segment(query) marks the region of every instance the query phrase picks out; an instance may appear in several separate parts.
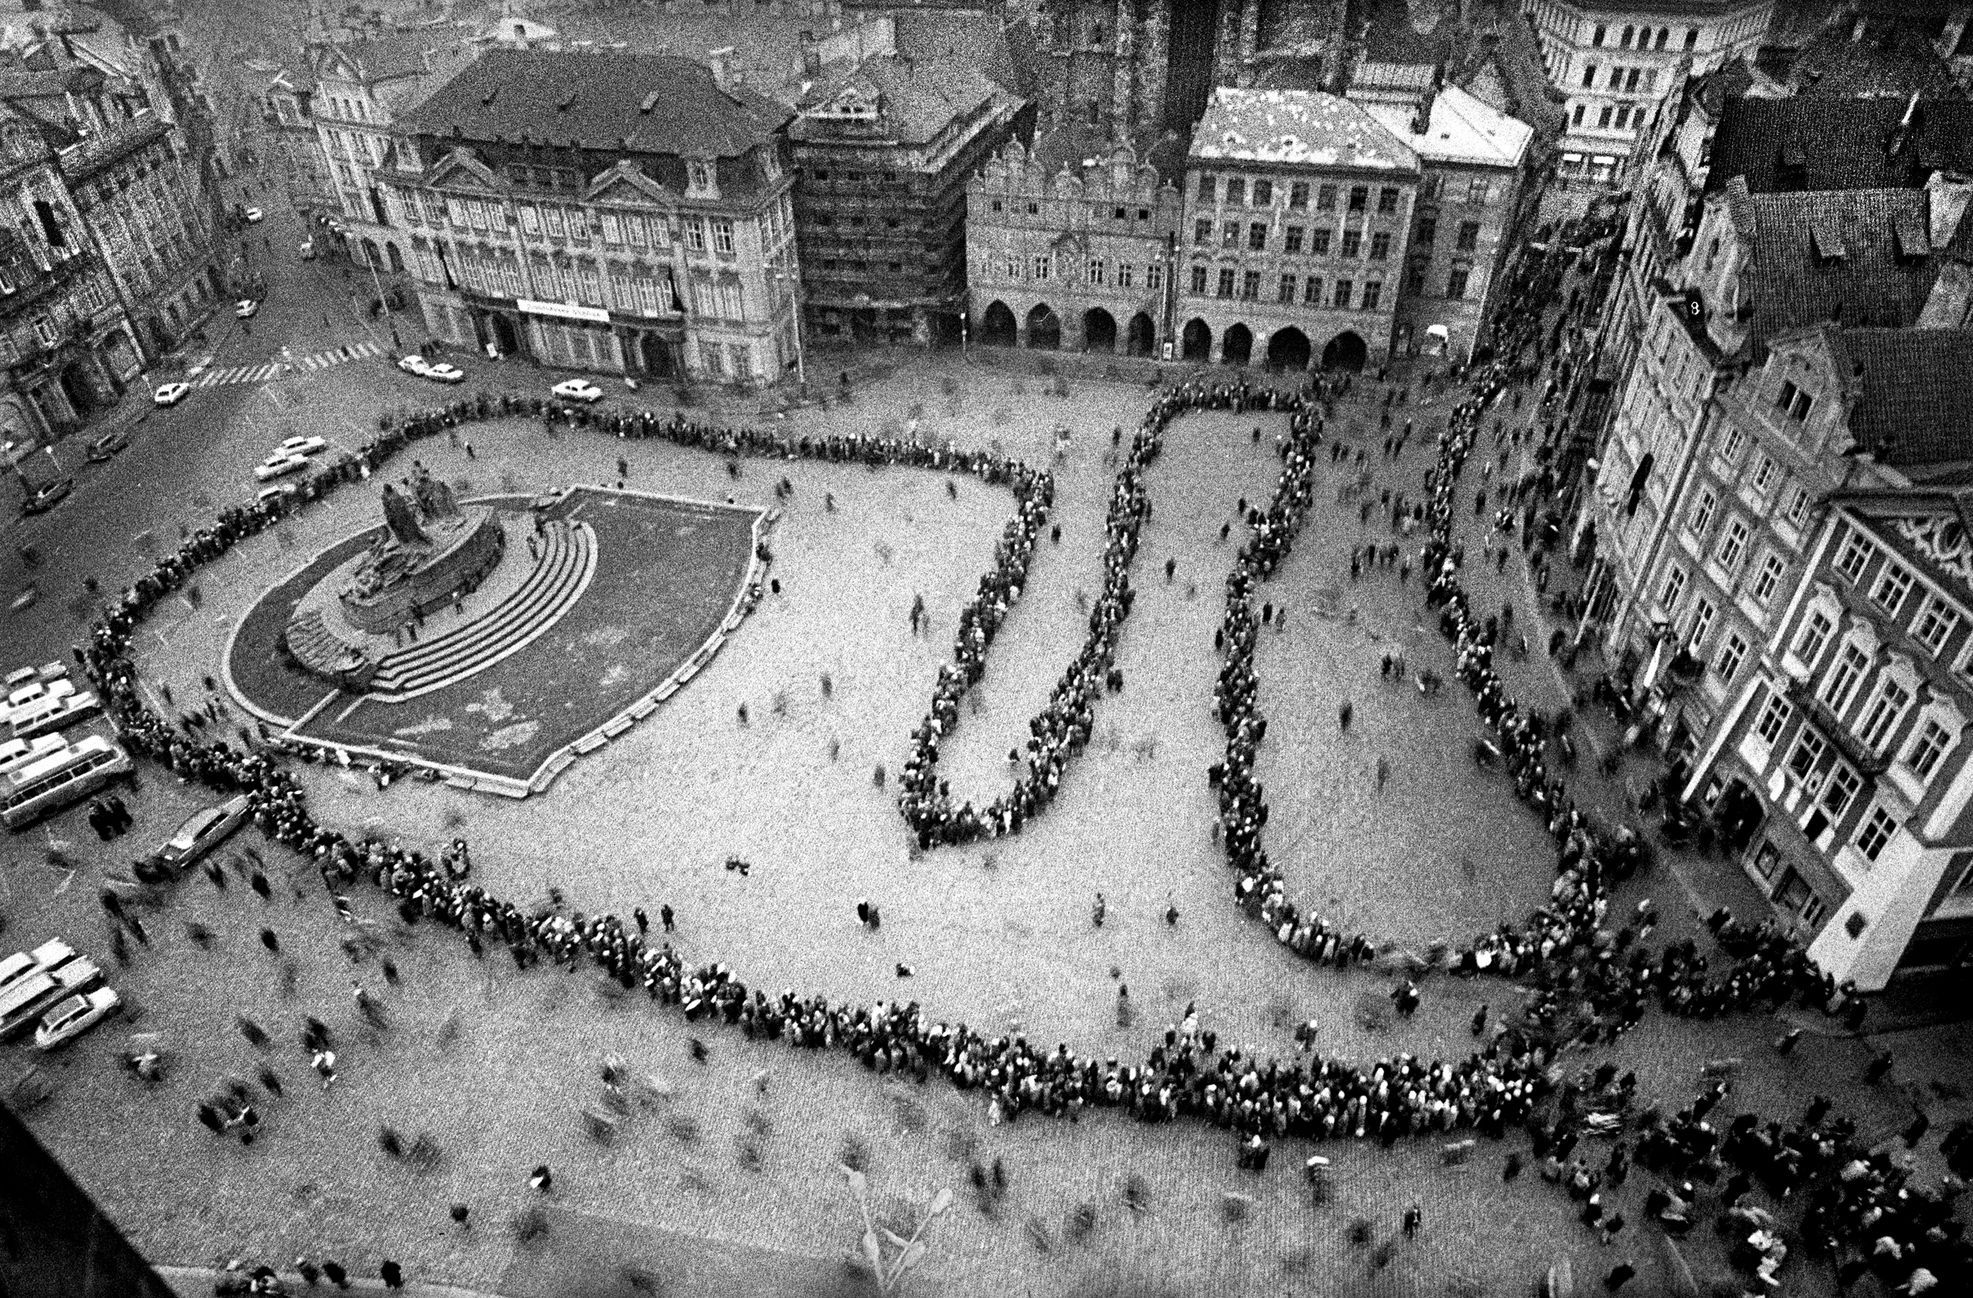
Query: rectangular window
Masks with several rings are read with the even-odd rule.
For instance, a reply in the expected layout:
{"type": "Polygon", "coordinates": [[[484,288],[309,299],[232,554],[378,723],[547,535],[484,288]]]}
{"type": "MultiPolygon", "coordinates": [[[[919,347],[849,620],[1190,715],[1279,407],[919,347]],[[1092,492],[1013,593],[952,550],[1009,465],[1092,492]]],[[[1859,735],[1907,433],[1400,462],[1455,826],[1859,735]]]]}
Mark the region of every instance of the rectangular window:
{"type": "Polygon", "coordinates": [[[1576,103],[1573,108],[1571,119],[1571,125],[1581,126],[1584,121],[1587,105],[1583,103],[1576,103]]]}
{"type": "Polygon", "coordinates": [[[716,253],[723,255],[731,255],[735,252],[734,239],[734,227],[731,221],[716,219],[713,223],[714,249],[716,253]]]}
{"type": "Polygon", "coordinates": [[[1305,279],[1303,299],[1304,306],[1319,307],[1323,299],[1323,281],[1321,277],[1311,276],[1305,279]]]}
{"type": "Polygon", "coordinates": [[[1095,287],[1102,287],[1105,282],[1105,262],[1099,258],[1092,258],[1087,261],[1086,268],[1087,283],[1095,287]]]}
{"type": "Polygon", "coordinates": [[[1278,302],[1285,305],[1293,305],[1297,298],[1298,283],[1295,275],[1281,275],[1279,283],[1278,302]]]}
{"type": "Polygon", "coordinates": [[[1827,748],[1826,741],[1813,730],[1804,729],[1798,736],[1787,760],[1787,769],[1801,782],[1808,785],[1814,776],[1816,768],[1827,748]]]}
{"type": "Polygon", "coordinates": [[[1857,581],[1875,553],[1875,545],[1860,532],[1851,529],[1839,554],[1835,566],[1852,583],[1857,581]]]}
{"type": "Polygon", "coordinates": [[[1414,238],[1414,242],[1421,248],[1428,247],[1435,243],[1437,222],[1436,217],[1425,217],[1418,222],[1414,238]]]}
{"type": "Polygon", "coordinates": [[[1216,178],[1211,174],[1201,174],[1199,177],[1196,196],[1199,202],[1209,204],[1214,202],[1216,178]]]}
{"type": "Polygon", "coordinates": [[[1218,277],[1218,297],[1225,299],[1232,299],[1235,294],[1236,272],[1231,268],[1221,268],[1218,277]]]}
{"type": "Polygon", "coordinates": [[[1246,271],[1243,276],[1240,297],[1245,300],[1257,300],[1260,294],[1261,272],[1257,271],[1246,271]]]}
{"type": "Polygon", "coordinates": [[[1709,488],[1702,488],[1697,498],[1689,519],[1688,526],[1694,534],[1703,538],[1709,530],[1715,515],[1718,502],[1716,494],[1709,488]]]}
{"type": "Polygon", "coordinates": [[[1785,513],[1785,518],[1792,525],[1800,529],[1807,523],[1813,504],[1813,499],[1805,487],[1797,487],[1791,495],[1785,513]]]}
{"type": "Polygon", "coordinates": [[[1207,292],[1208,284],[1208,267],[1201,265],[1194,265],[1191,271],[1190,291],[1197,295],[1203,295],[1207,292]]]}
{"type": "Polygon", "coordinates": [[[621,223],[617,215],[610,213],[603,213],[600,220],[604,242],[610,245],[617,245],[624,242],[621,223]]]}
{"type": "Polygon", "coordinates": [[[1163,267],[1156,263],[1146,265],[1145,276],[1145,289],[1150,292],[1159,292],[1162,288],[1163,267]]]}
{"type": "Polygon", "coordinates": [[[1332,301],[1333,306],[1339,308],[1348,308],[1351,304],[1353,293],[1353,281],[1346,279],[1338,279],[1335,283],[1332,301]]]}
{"type": "Polygon", "coordinates": [[[1789,418],[1797,422],[1805,421],[1813,405],[1813,398],[1791,381],[1784,381],[1779,391],[1775,406],[1789,418]]]}
{"type": "Polygon", "coordinates": [[[1717,612],[1716,604],[1702,595],[1695,600],[1694,610],[1686,640],[1688,650],[1696,655],[1709,631],[1717,612]]]}
{"type": "Polygon", "coordinates": [[[1776,743],[1792,716],[1792,706],[1780,693],[1771,693],[1755,727],[1755,733],[1762,742],[1770,747],[1776,743]]]}
{"type": "Polygon", "coordinates": [[[1266,223],[1257,222],[1249,224],[1247,246],[1250,251],[1263,251],[1266,246],[1268,227],[1266,223]]]}
{"type": "Polygon", "coordinates": [[[1212,237],[1213,222],[1209,219],[1200,219],[1195,221],[1195,245],[1210,245],[1212,237]]]}
{"type": "Polygon", "coordinates": [[[703,253],[706,249],[706,235],[704,218],[697,216],[687,216],[684,220],[685,243],[691,253],[703,253]]]}
{"type": "Polygon", "coordinates": [[[1869,656],[1855,643],[1845,643],[1841,647],[1824,685],[1823,698],[1838,717],[1847,709],[1869,668],[1869,656]]]}
{"type": "Polygon", "coordinates": [[[1222,228],[1221,247],[1228,249],[1236,249],[1239,245],[1241,230],[1239,222],[1226,222],[1222,228]]]}
{"type": "Polygon", "coordinates": [[[1368,211],[1369,197],[1369,186],[1351,186],[1349,193],[1349,205],[1348,210],[1353,213],[1360,213],[1368,211]]]}
{"type": "Polygon", "coordinates": [[[1959,615],[1952,605],[1938,595],[1928,595],[1912,628],[1912,636],[1936,657],[1956,627],[1959,615]]]}
{"type": "Polygon", "coordinates": [[[1384,260],[1388,258],[1391,244],[1391,235],[1387,233],[1373,233],[1369,257],[1373,260],[1384,260]]]}
{"type": "Polygon", "coordinates": [[[1378,281],[1370,281],[1365,284],[1360,305],[1362,309],[1367,311],[1377,309],[1381,300],[1382,283],[1378,281]]]}
{"type": "Polygon", "coordinates": [[[1582,87],[1586,89],[1593,89],[1598,66],[1593,63],[1585,65],[1582,76],[1582,87]]]}
{"type": "Polygon", "coordinates": [[[1659,603],[1664,612],[1669,615],[1676,611],[1687,581],[1687,573],[1680,567],[1674,565],[1667,574],[1660,596],[1659,603]]]}
{"type": "Polygon", "coordinates": [[[1821,791],[1820,802],[1831,822],[1839,822],[1847,812],[1861,788],[1861,778],[1857,772],[1846,764],[1838,762],[1832,769],[1821,791]]]}
{"type": "Polygon", "coordinates": [[[1481,227],[1478,221],[1462,221],[1456,239],[1456,251],[1473,251],[1477,249],[1477,243],[1481,227]]]}
{"type": "Polygon", "coordinates": [[[1311,234],[1311,252],[1316,255],[1326,255],[1330,252],[1332,232],[1329,227],[1316,227],[1311,234]]]}
{"type": "Polygon", "coordinates": [[[1116,286],[1121,289],[1129,289],[1133,287],[1134,269],[1129,263],[1119,263],[1116,269],[1116,286]]]}
{"type": "Polygon", "coordinates": [[[1762,453],[1757,459],[1751,482],[1751,486],[1757,495],[1764,496],[1769,492],[1778,476],[1778,466],[1774,460],[1762,453]]]}
{"type": "Polygon", "coordinates": [[[1735,572],[1745,554],[1750,531],[1744,520],[1733,518],[1724,530],[1716,560],[1729,575],[1735,572]]]}
{"type": "Polygon", "coordinates": [[[1344,231],[1341,238],[1340,255],[1345,258],[1358,258],[1361,248],[1361,231],[1350,229],[1344,231]]]}
{"type": "Polygon", "coordinates": [[[1912,692],[1892,677],[1886,676],[1880,680],[1878,688],[1867,706],[1857,732],[1864,745],[1873,751],[1881,751],[1896,730],[1912,700],[1912,692]]]}
{"type": "Polygon", "coordinates": [[[1332,211],[1336,208],[1338,196],[1338,186],[1331,184],[1323,184],[1318,187],[1316,207],[1318,211],[1332,211]]]}
{"type": "Polygon", "coordinates": [[[630,246],[636,248],[646,247],[649,241],[645,219],[640,216],[625,215],[621,220],[626,239],[630,246]]]}
{"type": "Polygon", "coordinates": [[[1937,768],[1943,756],[1953,745],[1954,737],[1941,722],[1934,718],[1926,718],[1904,759],[1905,763],[1921,781],[1928,780],[1937,768]]]}
{"type": "Polygon", "coordinates": [[[1718,453],[1723,460],[1730,464],[1737,462],[1746,444],[1746,436],[1741,427],[1730,425],[1721,441],[1718,453]]]}
{"type": "Polygon", "coordinates": [[[1304,228],[1300,226],[1288,226],[1284,234],[1284,251],[1289,254],[1297,254],[1302,251],[1304,240],[1304,228]]]}
{"type": "Polygon", "coordinates": [[[1898,827],[1895,818],[1881,805],[1873,809],[1860,829],[1855,841],[1859,851],[1867,861],[1874,863],[1878,860],[1884,848],[1895,834],[1898,827]]]}
{"type": "Polygon", "coordinates": [[[1227,179],[1224,191],[1224,203],[1229,206],[1240,206],[1244,204],[1245,196],[1245,180],[1237,177],[1227,179]]]}
{"type": "Polygon", "coordinates": [[[1451,300],[1463,300],[1467,293],[1470,271],[1465,268],[1455,268],[1448,273],[1446,297],[1451,300]]]}
{"type": "Polygon", "coordinates": [[[1302,210],[1307,208],[1310,195],[1310,185],[1306,182],[1293,182],[1290,188],[1288,205],[1291,210],[1302,210]]]}
{"type": "Polygon", "coordinates": [[[1489,181],[1483,178],[1475,178],[1470,181],[1467,199],[1467,205],[1485,205],[1491,200],[1491,186],[1489,181]]]}
{"type": "Polygon", "coordinates": [[[1615,108],[1611,105],[1604,105],[1599,112],[1598,125],[1599,129],[1606,129],[1611,126],[1615,108]]]}
{"type": "Polygon", "coordinates": [[[1252,206],[1259,208],[1270,207],[1273,202],[1272,185],[1270,180],[1264,179],[1257,179],[1253,182],[1252,199],[1252,206]]]}
{"type": "Polygon", "coordinates": [[[1714,662],[1714,669],[1722,684],[1730,684],[1745,659],[1749,646],[1747,641],[1737,632],[1731,632],[1727,636],[1720,652],[1714,662]]]}
{"type": "Polygon", "coordinates": [[[1912,573],[1900,564],[1888,560],[1880,570],[1870,596],[1888,615],[1896,616],[1913,583],[1912,573]]]}
{"type": "Polygon", "coordinates": [[[1032,279],[1038,282],[1050,279],[1052,268],[1052,257],[1046,254],[1032,257],[1031,269],[1032,279]]]}
{"type": "Polygon", "coordinates": [[[1814,667],[1834,630],[1834,624],[1828,615],[1818,609],[1812,609],[1796,639],[1795,654],[1806,666],[1814,667]]]}
{"type": "Polygon", "coordinates": [[[1399,189],[1394,187],[1382,187],[1379,193],[1377,209],[1380,214],[1393,214],[1398,211],[1401,194],[1399,189]]]}

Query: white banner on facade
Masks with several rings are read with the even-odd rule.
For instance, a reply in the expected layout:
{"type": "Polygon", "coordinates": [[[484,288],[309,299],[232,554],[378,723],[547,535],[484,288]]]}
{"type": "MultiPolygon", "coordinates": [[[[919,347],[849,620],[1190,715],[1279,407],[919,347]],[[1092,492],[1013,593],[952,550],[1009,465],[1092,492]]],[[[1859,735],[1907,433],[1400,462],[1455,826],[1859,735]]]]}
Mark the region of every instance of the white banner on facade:
{"type": "Polygon", "coordinates": [[[559,303],[517,299],[516,306],[521,312],[605,324],[610,323],[610,316],[607,310],[559,303]]]}

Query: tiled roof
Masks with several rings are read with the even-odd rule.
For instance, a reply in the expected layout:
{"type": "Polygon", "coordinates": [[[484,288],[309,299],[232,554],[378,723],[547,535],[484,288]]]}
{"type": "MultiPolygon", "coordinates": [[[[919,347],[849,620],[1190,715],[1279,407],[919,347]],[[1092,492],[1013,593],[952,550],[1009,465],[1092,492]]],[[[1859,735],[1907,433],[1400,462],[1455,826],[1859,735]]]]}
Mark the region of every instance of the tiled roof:
{"type": "Polygon", "coordinates": [[[707,66],[673,56],[492,48],[403,118],[408,131],[475,140],[528,138],[545,142],[577,141],[585,147],[709,157],[738,157],[763,142],[790,116],[789,111],[742,85],[722,92],[707,66]]]}
{"type": "Polygon", "coordinates": [[[1025,98],[1032,97],[1033,87],[1018,66],[1009,40],[1016,30],[1027,31],[1026,23],[1007,24],[991,13],[903,9],[893,13],[895,53],[909,59],[948,64],[962,64],[1008,92],[1025,98]]]}
{"type": "MultiPolygon", "coordinates": [[[[930,142],[953,119],[970,113],[996,94],[997,87],[972,65],[954,60],[923,61],[892,55],[880,55],[858,63],[849,61],[824,69],[824,74],[801,97],[798,107],[808,109],[827,103],[852,84],[882,97],[885,138],[913,146],[930,142]]],[[[797,138],[827,137],[831,134],[826,120],[812,124],[798,119],[794,131],[797,138]]]]}
{"type": "Polygon", "coordinates": [[[1953,93],[1954,81],[1950,67],[1937,53],[1927,36],[1909,23],[1872,21],[1866,40],[1852,40],[1853,25],[1846,22],[1827,27],[1803,48],[1789,71],[1789,81],[1802,95],[1848,97],[1912,94],[1943,95],[1953,93]]]}
{"type": "MultiPolygon", "coordinates": [[[[1925,229],[1929,210],[1926,190],[1882,189],[1748,195],[1735,209],[1751,219],[1753,255],[1743,275],[1753,312],[1749,328],[1757,344],[1781,331],[1833,320],[1856,326],[1907,327],[1917,320],[1939,271],[1940,256],[1900,256],[1897,230],[1925,229]]],[[[1944,252],[1967,252],[1967,222],[1963,222],[1944,252]]]]}
{"type": "Polygon", "coordinates": [[[1935,170],[1973,172],[1973,103],[1958,99],[1921,99],[1914,108],[1907,97],[1844,98],[1799,96],[1781,99],[1736,99],[1726,104],[1715,132],[1707,186],[1717,192],[1733,176],[1744,176],[1751,192],[1917,187],[1935,170]],[[1912,119],[1908,129],[1899,130],[1908,108],[1912,119]]]}
{"type": "Polygon", "coordinates": [[[1190,157],[1196,161],[1235,160],[1415,173],[1421,165],[1415,152],[1361,106],[1334,95],[1319,92],[1251,89],[1215,88],[1202,119],[1193,130],[1190,157]]]}
{"type": "MultiPolygon", "coordinates": [[[[1860,444],[1883,462],[1908,471],[1933,466],[1959,466],[1973,460],[1973,329],[1854,328],[1828,330],[1831,351],[1841,372],[1850,374],[1856,389],[1849,427],[1860,444]]],[[[1913,474],[1928,481],[1931,475],[1913,474]]]]}

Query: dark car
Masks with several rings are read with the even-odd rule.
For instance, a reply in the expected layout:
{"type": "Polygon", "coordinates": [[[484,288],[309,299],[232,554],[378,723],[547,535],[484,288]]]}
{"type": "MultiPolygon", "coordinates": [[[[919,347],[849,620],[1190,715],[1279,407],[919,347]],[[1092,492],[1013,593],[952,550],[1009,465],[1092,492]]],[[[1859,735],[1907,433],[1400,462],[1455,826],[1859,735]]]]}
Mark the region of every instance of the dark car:
{"type": "Polygon", "coordinates": [[[32,490],[22,503],[22,513],[31,515],[47,512],[63,499],[72,489],[74,481],[70,478],[64,477],[42,485],[32,490]]]}
{"type": "Polygon", "coordinates": [[[128,445],[128,438],[122,430],[113,430],[95,439],[88,444],[86,451],[86,457],[90,462],[99,463],[107,462],[128,445]]]}

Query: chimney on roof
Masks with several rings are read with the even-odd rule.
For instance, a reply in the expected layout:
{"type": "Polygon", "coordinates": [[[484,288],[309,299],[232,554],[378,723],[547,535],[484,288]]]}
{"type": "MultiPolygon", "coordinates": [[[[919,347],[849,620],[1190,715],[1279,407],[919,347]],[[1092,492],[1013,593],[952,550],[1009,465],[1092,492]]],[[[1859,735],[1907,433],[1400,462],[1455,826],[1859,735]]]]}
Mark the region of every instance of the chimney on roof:
{"type": "Polygon", "coordinates": [[[735,51],[734,47],[725,47],[708,52],[707,58],[714,82],[720,91],[732,95],[738,84],[738,75],[733,66],[735,51]]]}
{"type": "Polygon", "coordinates": [[[812,79],[819,77],[821,69],[821,57],[818,43],[812,30],[802,29],[799,34],[802,76],[812,79]]]}

